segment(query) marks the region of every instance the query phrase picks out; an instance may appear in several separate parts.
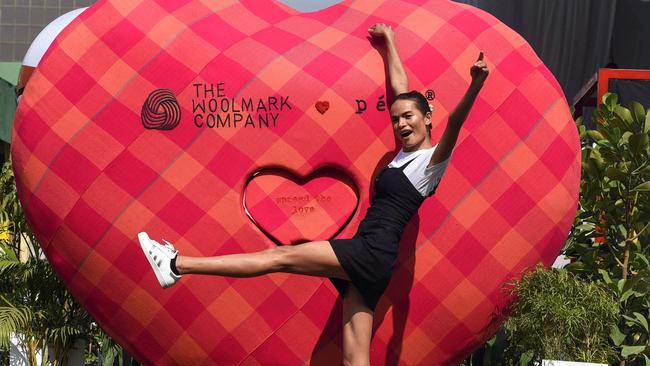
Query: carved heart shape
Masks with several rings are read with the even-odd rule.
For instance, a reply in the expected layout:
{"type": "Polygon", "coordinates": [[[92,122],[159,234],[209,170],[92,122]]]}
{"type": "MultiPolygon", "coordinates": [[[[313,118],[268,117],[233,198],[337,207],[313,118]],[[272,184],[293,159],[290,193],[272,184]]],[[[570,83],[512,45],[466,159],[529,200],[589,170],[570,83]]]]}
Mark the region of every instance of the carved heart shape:
{"type": "Polygon", "coordinates": [[[317,101],[315,105],[316,108],[320,114],[325,114],[325,113],[329,108],[330,104],[329,101],[317,101]]]}
{"type": "MultiPolygon", "coordinates": [[[[398,46],[413,90],[436,90],[431,135],[432,144],[440,139],[449,113],[466,92],[470,78],[468,69],[482,49],[491,72],[462,128],[449,167],[434,197],[427,198],[404,232],[392,281],[378,307],[370,358],[372,364],[438,365],[458,363],[498,328],[500,311],[509,304],[501,285],[540,261],[551,263],[556,256],[574,219],[580,179],[580,145],[576,128],[559,84],[523,39],[493,17],[467,5],[448,1],[344,1],[320,11],[302,13],[275,1],[242,0],[98,1],[61,33],[35,71],[18,108],[12,138],[12,155],[19,197],[36,237],[59,276],[103,328],[143,364],[332,365],[341,363],[341,314],[338,294],[327,278],[280,274],[241,279],[189,275],[171,289],[161,289],[135,238],[140,230],[171,241],[183,254],[205,256],[260,251],[276,244],[260,228],[287,242],[317,235],[318,230],[303,221],[297,230],[277,229],[286,208],[276,206],[279,217],[267,217],[260,200],[276,197],[270,188],[288,186],[280,191],[316,197],[321,180],[307,175],[322,166],[335,167],[353,180],[359,192],[359,211],[337,237],[353,236],[370,202],[372,177],[399,149],[383,102],[387,93],[383,57],[369,42],[367,28],[374,22],[394,22],[398,46]],[[262,176],[245,185],[253,173],[271,165],[308,180],[262,176]],[[162,108],[142,112],[146,99],[154,90],[167,90],[162,108]],[[241,204],[245,190],[255,221],[248,218],[241,204]],[[324,115],[315,106],[316,101],[329,101],[333,107],[324,115]]],[[[350,213],[350,192],[342,188],[335,217],[325,221],[328,226],[350,213]]]]}
{"type": "Polygon", "coordinates": [[[345,228],[358,206],[357,189],[352,180],[342,171],[327,168],[321,169],[301,178],[285,170],[277,169],[266,169],[255,173],[246,185],[243,204],[249,217],[271,240],[280,245],[293,244],[315,240],[325,240],[333,238],[345,228]]]}

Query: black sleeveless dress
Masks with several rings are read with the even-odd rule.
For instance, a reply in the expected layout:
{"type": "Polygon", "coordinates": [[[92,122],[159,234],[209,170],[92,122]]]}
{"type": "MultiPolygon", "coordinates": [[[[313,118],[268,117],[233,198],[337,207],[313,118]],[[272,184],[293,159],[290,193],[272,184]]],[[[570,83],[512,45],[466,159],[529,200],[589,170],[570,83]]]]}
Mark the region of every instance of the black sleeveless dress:
{"type": "Polygon", "coordinates": [[[379,300],[389,283],[398,252],[398,246],[405,226],[411,218],[417,211],[425,199],[404,174],[403,169],[416,158],[398,167],[385,167],[376,177],[374,186],[375,194],[364,218],[360,223],[356,234],[351,239],[332,239],[330,243],[341,265],[349,277],[350,281],[334,278],[330,279],[341,295],[345,296],[349,281],[353,283],[362,296],[367,306],[374,311],[379,300]]]}

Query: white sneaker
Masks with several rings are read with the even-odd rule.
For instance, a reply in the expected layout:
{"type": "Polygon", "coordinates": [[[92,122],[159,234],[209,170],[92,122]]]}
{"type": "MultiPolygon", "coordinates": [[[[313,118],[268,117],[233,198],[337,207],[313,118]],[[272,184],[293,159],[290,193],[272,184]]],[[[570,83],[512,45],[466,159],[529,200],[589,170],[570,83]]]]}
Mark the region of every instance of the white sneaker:
{"type": "Polygon", "coordinates": [[[176,283],[181,277],[181,275],[177,275],[171,271],[171,260],[177,256],[178,251],[174,249],[172,244],[163,239],[166,244],[162,245],[154,240],[150,239],[146,232],[139,232],[138,238],[143,251],[153,269],[160,284],[163,288],[169,287],[176,283]]]}

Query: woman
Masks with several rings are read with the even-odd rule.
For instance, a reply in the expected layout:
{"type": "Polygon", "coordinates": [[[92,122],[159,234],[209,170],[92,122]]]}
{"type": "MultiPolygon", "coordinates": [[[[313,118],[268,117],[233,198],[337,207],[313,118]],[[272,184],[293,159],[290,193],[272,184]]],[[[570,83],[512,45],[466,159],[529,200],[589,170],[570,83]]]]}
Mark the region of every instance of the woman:
{"type": "Polygon", "coordinates": [[[343,298],[343,356],[345,365],[368,365],[374,308],[389,282],[403,229],[425,198],[433,194],[445,170],[462,125],[488,74],[488,69],[481,54],[470,70],[472,81],[465,95],[450,116],[445,130],[438,144],[433,147],[429,139],[431,126],[431,110],[426,99],[419,92],[408,92],[408,81],[395,46],[394,34],[390,26],[375,23],[368,31],[371,35],[384,43],[386,50],[386,62],[392,91],[396,97],[390,108],[391,119],[395,137],[402,143],[402,148],[393,161],[378,174],[375,183],[375,194],[354,238],[311,242],[294,246],[280,246],[260,252],[209,257],[181,257],[169,242],[162,246],[144,233],[139,234],[140,243],[162,286],[171,286],[185,274],[202,274],[239,277],[250,277],[275,272],[281,272],[330,277],[343,298]]]}

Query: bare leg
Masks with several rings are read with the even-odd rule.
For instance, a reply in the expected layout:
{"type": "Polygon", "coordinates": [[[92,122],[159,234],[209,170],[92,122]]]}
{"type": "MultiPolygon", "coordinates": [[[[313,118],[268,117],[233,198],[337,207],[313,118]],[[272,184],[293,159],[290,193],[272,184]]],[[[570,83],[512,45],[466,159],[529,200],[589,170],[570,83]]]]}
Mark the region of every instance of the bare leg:
{"type": "Polygon", "coordinates": [[[282,272],[327,277],[334,277],[349,280],[346,273],[341,266],[331,246],[328,241],[316,241],[292,246],[281,246],[257,252],[227,255],[212,257],[194,257],[178,256],[176,260],[176,267],[181,274],[203,274],[236,277],[252,277],[274,272],[282,272]]]}
{"type": "Polygon", "coordinates": [[[370,365],[369,354],[372,331],[373,319],[374,312],[366,306],[360,294],[354,285],[351,282],[348,287],[347,293],[343,300],[343,363],[347,366],[366,366],[370,365]]]}
{"type": "MultiPolygon", "coordinates": [[[[284,272],[308,275],[340,278],[349,281],[349,278],[341,266],[329,242],[325,241],[317,241],[298,245],[277,247],[258,252],[237,254],[212,257],[194,257],[178,256],[176,260],[176,266],[181,274],[202,274],[238,277],[252,277],[274,272],[284,272]]],[[[343,300],[343,349],[345,365],[369,365],[369,352],[373,320],[373,312],[365,304],[360,294],[354,285],[350,283],[346,295],[343,300]]]]}

